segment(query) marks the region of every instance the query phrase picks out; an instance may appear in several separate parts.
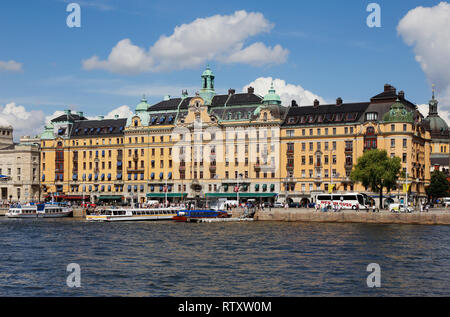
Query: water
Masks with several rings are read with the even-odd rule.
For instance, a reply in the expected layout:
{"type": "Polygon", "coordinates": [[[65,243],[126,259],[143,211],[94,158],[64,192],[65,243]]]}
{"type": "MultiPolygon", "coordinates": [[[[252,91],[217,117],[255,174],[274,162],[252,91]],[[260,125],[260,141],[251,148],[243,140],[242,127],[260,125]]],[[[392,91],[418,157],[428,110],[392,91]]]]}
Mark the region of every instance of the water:
{"type": "Polygon", "coordinates": [[[116,223],[88,223],[79,219],[29,220],[0,218],[0,296],[278,296],[450,296],[450,226],[438,226],[298,223],[265,222],[193,224],[165,222],[116,223]],[[368,263],[378,263],[381,268],[381,289],[368,288],[366,283],[368,263]],[[66,284],[67,273],[66,268],[69,263],[78,263],[81,268],[81,288],[69,288],[66,284]]]}

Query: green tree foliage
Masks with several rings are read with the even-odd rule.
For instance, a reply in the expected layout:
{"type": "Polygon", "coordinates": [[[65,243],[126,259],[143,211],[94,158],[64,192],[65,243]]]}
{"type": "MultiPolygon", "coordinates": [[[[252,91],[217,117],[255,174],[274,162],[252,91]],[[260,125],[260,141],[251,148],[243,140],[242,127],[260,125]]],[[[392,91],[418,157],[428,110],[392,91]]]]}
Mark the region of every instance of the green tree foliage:
{"type": "Polygon", "coordinates": [[[398,157],[388,158],[387,151],[375,149],[364,152],[364,155],[359,158],[357,164],[351,173],[350,177],[352,181],[359,182],[365,187],[376,193],[380,193],[380,208],[382,205],[382,197],[383,189],[386,188],[388,192],[396,188],[397,182],[400,175],[401,165],[401,159],[398,157]]]}
{"type": "Polygon", "coordinates": [[[431,176],[431,178],[430,185],[426,188],[426,192],[429,198],[433,201],[434,201],[438,198],[444,197],[448,196],[449,187],[449,183],[444,173],[440,171],[434,171],[431,176]]]}

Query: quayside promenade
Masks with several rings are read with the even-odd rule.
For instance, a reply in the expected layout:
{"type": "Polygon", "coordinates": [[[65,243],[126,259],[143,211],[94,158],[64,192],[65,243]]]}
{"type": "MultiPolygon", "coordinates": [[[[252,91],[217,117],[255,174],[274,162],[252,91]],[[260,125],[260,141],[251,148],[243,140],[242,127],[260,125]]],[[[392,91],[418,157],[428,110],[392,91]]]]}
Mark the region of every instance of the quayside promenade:
{"type": "Polygon", "coordinates": [[[310,222],[349,223],[363,223],[386,224],[412,224],[435,225],[450,225],[450,211],[445,209],[433,209],[428,212],[398,213],[391,213],[385,209],[379,212],[353,211],[348,210],[339,212],[335,212],[331,211],[327,212],[316,211],[313,209],[272,209],[270,210],[258,211],[255,215],[255,220],[266,221],[310,222]]]}
{"type": "MultiPolygon", "coordinates": [[[[362,223],[385,224],[411,224],[434,225],[450,225],[450,210],[442,209],[432,209],[428,212],[400,213],[391,213],[386,210],[382,210],[376,213],[363,211],[358,212],[347,210],[339,212],[335,212],[331,211],[327,212],[316,211],[313,209],[289,208],[289,209],[276,208],[262,210],[255,213],[255,220],[264,221],[308,222],[339,223],[362,223]]],[[[84,217],[82,208],[74,208],[74,217],[79,218],[84,217]]],[[[243,215],[243,210],[235,209],[232,213],[232,217],[238,217],[243,215]]],[[[0,209],[0,216],[4,216],[8,209],[0,209]]]]}

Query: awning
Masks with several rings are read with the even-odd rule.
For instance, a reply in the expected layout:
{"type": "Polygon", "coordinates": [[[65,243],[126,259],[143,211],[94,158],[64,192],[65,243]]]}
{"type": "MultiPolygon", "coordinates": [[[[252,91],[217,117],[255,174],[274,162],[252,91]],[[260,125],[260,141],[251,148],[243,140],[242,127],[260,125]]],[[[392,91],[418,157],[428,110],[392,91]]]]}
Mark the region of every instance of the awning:
{"type": "Polygon", "coordinates": [[[270,187],[271,191],[274,191],[275,189],[275,184],[271,184],[270,187]]]}
{"type": "MultiPolygon", "coordinates": [[[[239,193],[239,198],[274,198],[277,194],[275,193],[239,193]]],[[[209,198],[227,198],[236,199],[237,197],[237,193],[206,193],[206,197],[209,198]]]]}
{"type": "Polygon", "coordinates": [[[259,184],[255,184],[255,191],[259,191],[260,185],[259,184]]]}
{"type": "Polygon", "coordinates": [[[267,184],[263,184],[262,188],[264,192],[265,191],[267,190],[267,184]]]}
{"type": "Polygon", "coordinates": [[[147,193],[146,196],[148,198],[165,198],[167,194],[168,199],[169,198],[185,198],[187,195],[187,193],[151,193],[147,193]]]}
{"type": "Polygon", "coordinates": [[[97,199],[102,200],[122,200],[123,196],[119,195],[102,195],[97,199]]]}
{"type": "Polygon", "coordinates": [[[63,197],[64,199],[69,200],[83,200],[83,196],[73,196],[67,195],[63,197]]]}

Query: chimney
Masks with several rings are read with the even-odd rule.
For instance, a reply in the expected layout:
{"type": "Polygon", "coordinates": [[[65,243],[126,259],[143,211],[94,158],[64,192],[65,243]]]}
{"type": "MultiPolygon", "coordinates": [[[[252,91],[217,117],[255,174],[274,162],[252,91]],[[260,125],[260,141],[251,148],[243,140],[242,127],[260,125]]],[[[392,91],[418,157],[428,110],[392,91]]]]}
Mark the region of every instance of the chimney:
{"type": "Polygon", "coordinates": [[[320,103],[318,99],[315,99],[314,102],[314,107],[318,107],[320,103]]]}
{"type": "Polygon", "coordinates": [[[391,85],[387,84],[385,84],[384,87],[384,92],[389,92],[391,89],[391,85]]]}
{"type": "Polygon", "coordinates": [[[404,91],[400,91],[398,94],[398,97],[401,99],[405,99],[405,95],[404,91]]]}
{"type": "Polygon", "coordinates": [[[234,95],[235,93],[235,89],[231,89],[231,87],[228,91],[228,95],[234,95]]]}
{"type": "Polygon", "coordinates": [[[254,94],[254,88],[252,87],[248,87],[248,94],[254,94]]]}
{"type": "Polygon", "coordinates": [[[298,105],[296,101],[297,100],[292,100],[291,103],[291,107],[298,107],[298,105]]]}
{"type": "Polygon", "coordinates": [[[84,113],[82,112],[77,112],[77,114],[80,118],[84,116],[84,113]]]}
{"type": "Polygon", "coordinates": [[[188,95],[188,91],[186,90],[182,90],[182,95],[183,97],[187,97],[188,95]]]}
{"type": "Polygon", "coordinates": [[[114,118],[116,121],[119,117],[119,115],[117,113],[115,116],[114,114],[114,118]]]}
{"type": "Polygon", "coordinates": [[[66,110],[63,112],[67,115],[70,115],[71,114],[71,110],[66,110]]]}
{"type": "Polygon", "coordinates": [[[338,97],[336,100],[336,106],[338,106],[342,105],[343,101],[341,97],[338,97]]]}

